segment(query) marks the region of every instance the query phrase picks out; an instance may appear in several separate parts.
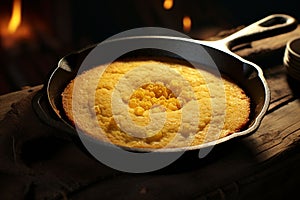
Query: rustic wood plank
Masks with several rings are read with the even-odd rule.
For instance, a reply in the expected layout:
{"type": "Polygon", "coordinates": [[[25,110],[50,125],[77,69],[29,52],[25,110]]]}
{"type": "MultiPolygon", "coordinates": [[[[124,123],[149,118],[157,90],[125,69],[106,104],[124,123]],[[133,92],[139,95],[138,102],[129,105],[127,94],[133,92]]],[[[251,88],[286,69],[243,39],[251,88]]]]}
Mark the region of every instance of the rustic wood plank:
{"type": "MultiPolygon", "coordinates": [[[[258,131],[249,137],[218,146],[208,157],[203,160],[198,159],[196,154],[192,153],[187,153],[184,158],[160,172],[148,174],[133,175],[123,174],[114,178],[113,180],[100,181],[93,183],[88,187],[68,194],[71,199],[92,199],[94,194],[100,194],[96,191],[101,191],[101,198],[117,198],[125,195],[126,198],[151,199],[155,198],[170,199],[226,199],[264,199],[276,199],[283,197],[280,189],[284,189],[290,191],[294,191],[289,188],[294,186],[292,180],[282,183],[276,181],[281,180],[287,180],[286,175],[288,173],[295,178],[300,177],[300,173],[297,169],[300,165],[300,152],[298,149],[300,145],[300,116],[296,113],[300,112],[300,100],[295,100],[287,105],[267,115],[258,131]],[[281,153],[289,150],[296,149],[296,153],[286,157],[282,157],[281,153]],[[293,113],[287,117],[286,113],[293,113]],[[266,186],[262,187],[263,184],[271,184],[266,186]],[[275,187],[278,191],[272,191],[275,187]],[[253,191],[262,192],[262,194],[253,191]],[[130,182],[135,184],[128,184],[130,182]]],[[[295,190],[293,193],[285,194],[284,197],[288,198],[295,194],[295,190]]]]}
{"type": "Polygon", "coordinates": [[[298,145],[300,137],[300,100],[297,99],[276,110],[264,118],[260,127],[255,133],[255,134],[247,138],[247,142],[251,143],[252,149],[256,151],[254,152],[260,160],[265,160],[269,159],[278,154],[290,148],[295,145],[298,145]]]}
{"type": "MultiPolygon", "coordinates": [[[[288,41],[295,38],[300,37],[300,25],[298,25],[298,26],[295,30],[275,36],[251,42],[252,43],[242,44],[233,48],[232,51],[244,58],[254,61],[261,61],[266,60],[266,57],[271,56],[279,52],[280,52],[281,54],[284,49],[287,42],[288,41]]],[[[239,26],[239,27],[231,29],[232,30],[226,30],[219,33],[215,36],[209,38],[206,40],[216,40],[221,39],[228,36],[233,33],[245,27],[246,26],[239,26]]],[[[273,60],[269,60],[269,62],[271,61],[273,60]]]]}
{"type": "Polygon", "coordinates": [[[271,99],[269,108],[269,112],[275,109],[279,106],[283,105],[288,102],[298,97],[300,93],[300,89],[298,86],[299,83],[295,80],[291,78],[287,75],[285,67],[282,65],[275,65],[277,66],[266,68],[265,67],[264,72],[271,94],[271,99]]]}
{"type": "MultiPolygon", "coordinates": [[[[33,187],[34,194],[29,194],[31,199],[37,199],[54,198],[61,195],[64,192],[72,191],[89,184],[100,179],[108,179],[121,172],[119,172],[103,165],[90,157],[75,145],[73,141],[66,134],[52,128],[41,122],[37,117],[32,109],[31,100],[36,92],[32,92],[13,105],[12,110],[7,113],[4,119],[0,121],[0,177],[13,177],[17,176],[24,181],[19,183],[18,187],[13,186],[16,184],[11,182],[5,187],[0,187],[0,197],[4,194],[11,190],[29,187],[33,187]]],[[[0,185],[4,183],[0,179],[0,185]]]]}
{"type": "Polygon", "coordinates": [[[11,105],[19,101],[23,98],[30,94],[31,93],[40,90],[42,87],[42,85],[37,85],[39,86],[29,87],[20,91],[15,91],[17,92],[10,93],[3,95],[0,96],[0,121],[3,120],[4,117],[7,112],[11,109],[11,105]]]}
{"type": "Polygon", "coordinates": [[[264,164],[256,173],[252,175],[222,186],[204,195],[200,195],[197,199],[241,199],[245,200],[260,199],[266,200],[265,199],[281,200],[284,199],[293,199],[298,195],[298,191],[294,188],[300,185],[300,174],[299,170],[300,164],[300,154],[299,149],[295,150],[287,156],[282,157],[273,161],[268,164],[264,164]]]}
{"type": "Polygon", "coordinates": [[[251,59],[258,60],[265,59],[265,56],[269,54],[274,54],[274,51],[282,50],[285,46],[287,42],[288,41],[295,38],[300,37],[300,27],[298,24],[298,27],[293,31],[276,36],[252,42],[252,43],[247,45],[243,45],[243,48],[238,49],[234,52],[241,56],[253,60],[251,59]]]}
{"type": "MultiPolygon", "coordinates": [[[[21,191],[25,187],[25,196],[30,199],[35,198],[45,198],[52,199],[67,198],[76,199],[80,198],[93,199],[98,195],[104,198],[123,197],[144,199],[163,198],[184,199],[188,198],[197,199],[232,199],[236,198],[247,199],[254,199],[259,198],[261,193],[266,197],[276,198],[280,192],[281,183],[276,183],[276,180],[289,182],[281,187],[287,191],[294,186],[300,176],[297,169],[300,158],[299,148],[300,130],[299,118],[300,106],[298,95],[297,84],[287,78],[283,67],[280,63],[275,66],[263,66],[266,77],[272,93],[271,106],[259,129],[252,135],[248,137],[234,140],[218,146],[205,158],[200,160],[197,156],[197,151],[187,153],[177,161],[168,167],[157,172],[145,174],[128,174],[116,171],[97,162],[85,154],[69,140],[55,137],[61,133],[40,122],[31,109],[31,99],[34,93],[42,87],[38,86],[31,91],[25,90],[0,97],[0,142],[1,146],[0,157],[0,172],[5,174],[4,178],[8,184],[4,187],[0,187],[0,193],[5,194],[21,191]],[[22,180],[16,188],[12,180],[22,180]],[[11,109],[12,102],[16,102],[4,119],[4,113],[11,109]],[[290,179],[284,179],[286,173],[290,175],[290,179]],[[274,187],[278,192],[271,192],[274,187]],[[257,196],[252,190],[258,191],[257,196]],[[269,188],[264,186],[270,184],[269,188]]],[[[276,56],[283,56],[281,53],[276,56]]]]}

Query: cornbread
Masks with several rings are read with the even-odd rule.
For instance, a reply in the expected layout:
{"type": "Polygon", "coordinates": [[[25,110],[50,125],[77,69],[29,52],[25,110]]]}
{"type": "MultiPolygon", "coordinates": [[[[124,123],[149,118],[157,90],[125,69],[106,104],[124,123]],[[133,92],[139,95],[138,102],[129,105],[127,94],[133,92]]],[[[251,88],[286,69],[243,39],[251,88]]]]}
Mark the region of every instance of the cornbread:
{"type": "Polygon", "coordinates": [[[250,100],[242,89],[236,84],[226,77],[218,78],[217,75],[202,68],[196,69],[190,64],[181,60],[166,58],[154,59],[148,58],[140,59],[125,59],[115,61],[108,65],[97,66],[84,72],[71,81],[62,93],[62,104],[67,118],[85,134],[97,139],[121,146],[140,148],[146,148],[183,147],[200,144],[218,139],[243,129],[249,120],[250,106],[250,100]]]}

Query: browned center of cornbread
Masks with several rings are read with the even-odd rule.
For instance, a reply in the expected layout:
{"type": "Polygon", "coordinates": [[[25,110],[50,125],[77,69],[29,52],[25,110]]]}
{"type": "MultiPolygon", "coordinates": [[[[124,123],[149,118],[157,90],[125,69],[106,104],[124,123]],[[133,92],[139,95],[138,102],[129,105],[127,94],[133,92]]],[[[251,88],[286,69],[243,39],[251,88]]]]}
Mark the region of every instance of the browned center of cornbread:
{"type": "Polygon", "coordinates": [[[173,111],[178,110],[181,108],[180,103],[177,98],[170,89],[169,89],[162,84],[160,83],[149,83],[144,85],[136,90],[134,92],[130,98],[129,103],[129,107],[133,109],[133,113],[138,116],[143,116],[147,110],[151,108],[156,105],[160,105],[168,111],[173,111]]]}

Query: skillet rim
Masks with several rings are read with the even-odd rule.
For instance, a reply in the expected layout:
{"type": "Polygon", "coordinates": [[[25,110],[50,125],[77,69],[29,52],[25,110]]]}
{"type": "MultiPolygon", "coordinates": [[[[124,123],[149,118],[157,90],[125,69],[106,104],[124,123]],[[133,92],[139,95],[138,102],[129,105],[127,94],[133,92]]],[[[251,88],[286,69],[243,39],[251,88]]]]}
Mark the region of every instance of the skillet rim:
{"type": "MultiPolygon", "coordinates": [[[[99,141],[101,144],[105,144],[109,146],[113,146],[122,148],[130,151],[141,152],[174,152],[194,150],[198,150],[209,147],[226,142],[235,138],[239,138],[243,136],[247,136],[254,132],[260,125],[268,109],[270,101],[270,90],[267,83],[262,70],[259,66],[254,63],[249,61],[230,51],[226,46],[221,40],[213,41],[204,41],[188,38],[169,36],[155,36],[136,36],[126,37],[108,40],[103,42],[115,42],[119,40],[138,39],[136,38],[143,39],[147,38],[156,39],[160,39],[179,40],[184,42],[188,42],[199,45],[208,47],[225,54],[229,55],[232,59],[236,59],[243,63],[247,64],[255,69],[260,82],[262,83],[264,94],[264,100],[262,108],[257,116],[252,120],[254,121],[250,126],[245,129],[241,131],[235,132],[229,135],[210,142],[205,143],[197,145],[184,147],[164,148],[159,149],[149,148],[136,148],[119,146],[105,142],[99,141]]],[[[47,101],[49,102],[51,108],[59,119],[66,125],[73,128],[74,132],[77,136],[79,138],[77,131],[74,126],[70,125],[70,123],[62,118],[55,110],[57,109],[53,102],[51,100],[50,93],[51,83],[53,79],[57,74],[59,69],[63,69],[62,65],[66,59],[71,56],[78,55],[86,51],[90,51],[99,44],[93,44],[81,50],[73,52],[65,56],[59,60],[58,65],[52,72],[47,81],[46,88],[47,101]]],[[[96,140],[91,136],[90,136],[91,140],[96,140]]]]}

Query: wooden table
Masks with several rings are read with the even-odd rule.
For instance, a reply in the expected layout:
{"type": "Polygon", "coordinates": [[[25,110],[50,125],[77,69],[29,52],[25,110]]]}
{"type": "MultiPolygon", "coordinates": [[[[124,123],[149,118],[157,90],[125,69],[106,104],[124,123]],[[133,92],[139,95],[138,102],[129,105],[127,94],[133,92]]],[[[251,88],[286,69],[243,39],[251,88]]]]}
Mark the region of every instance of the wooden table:
{"type": "Polygon", "coordinates": [[[299,27],[296,31],[269,39],[254,42],[237,53],[259,64],[263,69],[271,91],[271,103],[269,109],[258,130],[250,136],[238,139],[216,146],[210,154],[203,159],[199,159],[196,152],[187,152],[178,160],[169,166],[156,172],[141,174],[130,174],[117,171],[105,166],[85,154],[67,137],[62,133],[42,123],[35,115],[31,106],[31,100],[33,96],[43,86],[37,86],[20,91],[0,96],[0,199],[92,199],[96,198],[101,199],[198,199],[290,199],[298,194],[298,188],[300,184],[300,116],[299,83],[288,78],[282,63],[284,45],[288,39],[300,35],[299,27]]]}

